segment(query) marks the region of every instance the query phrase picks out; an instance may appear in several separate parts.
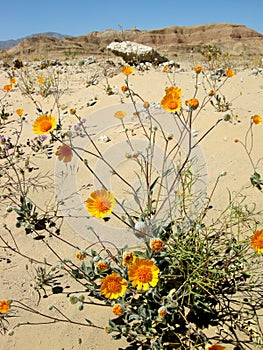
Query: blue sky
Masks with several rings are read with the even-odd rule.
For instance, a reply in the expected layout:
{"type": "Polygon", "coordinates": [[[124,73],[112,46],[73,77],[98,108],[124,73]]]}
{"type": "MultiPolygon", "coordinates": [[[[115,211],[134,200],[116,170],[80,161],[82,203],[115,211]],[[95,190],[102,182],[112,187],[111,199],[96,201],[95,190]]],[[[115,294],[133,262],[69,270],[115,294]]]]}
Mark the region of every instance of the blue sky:
{"type": "Polygon", "coordinates": [[[47,0],[4,0],[0,6],[1,11],[0,30],[0,40],[16,39],[32,34],[51,31],[74,36],[86,34],[93,31],[102,31],[108,29],[120,30],[120,26],[124,29],[131,29],[135,26],[139,29],[144,30],[157,29],[175,25],[184,26],[214,23],[218,22],[239,24],[243,24],[263,34],[263,0],[164,0],[132,0],[128,1],[122,0],[47,0]]]}

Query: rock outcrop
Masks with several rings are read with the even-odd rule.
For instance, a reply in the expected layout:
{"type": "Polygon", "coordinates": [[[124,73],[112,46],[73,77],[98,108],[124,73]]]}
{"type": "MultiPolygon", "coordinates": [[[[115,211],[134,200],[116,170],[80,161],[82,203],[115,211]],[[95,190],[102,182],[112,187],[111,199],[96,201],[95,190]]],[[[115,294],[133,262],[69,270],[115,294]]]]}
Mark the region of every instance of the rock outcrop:
{"type": "Polygon", "coordinates": [[[107,49],[117,56],[122,57],[126,63],[131,64],[136,64],[141,63],[150,62],[154,64],[158,64],[169,61],[168,59],[153,49],[152,47],[128,41],[121,42],[113,42],[107,46],[107,49]]]}

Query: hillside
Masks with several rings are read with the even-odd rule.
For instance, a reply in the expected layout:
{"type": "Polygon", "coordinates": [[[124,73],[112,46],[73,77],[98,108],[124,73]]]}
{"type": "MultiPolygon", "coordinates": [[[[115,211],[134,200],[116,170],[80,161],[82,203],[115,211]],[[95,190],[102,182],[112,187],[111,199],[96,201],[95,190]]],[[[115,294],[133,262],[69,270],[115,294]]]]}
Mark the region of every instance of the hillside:
{"type": "Polygon", "coordinates": [[[23,46],[22,42],[8,50],[9,57],[14,57],[22,55],[31,58],[43,57],[54,58],[83,57],[89,55],[103,55],[108,54],[107,45],[113,41],[122,41],[127,40],[151,46],[155,49],[169,57],[192,52],[198,52],[201,45],[208,44],[217,45],[223,52],[227,52],[231,54],[250,54],[263,55],[263,35],[242,25],[222,23],[183,27],[175,26],[148,31],[144,30],[126,30],[122,31],[108,30],[101,32],[95,31],[82,36],[74,37],[65,37],[61,39],[45,35],[40,35],[29,37],[26,41],[26,47],[23,46]]]}
{"type": "Polygon", "coordinates": [[[54,32],[47,32],[45,33],[41,33],[35,34],[25,37],[17,39],[13,39],[2,41],[0,41],[0,50],[6,50],[17,45],[21,42],[28,40],[31,37],[41,35],[49,36],[54,37],[60,39],[64,38],[66,35],[54,32]]]}

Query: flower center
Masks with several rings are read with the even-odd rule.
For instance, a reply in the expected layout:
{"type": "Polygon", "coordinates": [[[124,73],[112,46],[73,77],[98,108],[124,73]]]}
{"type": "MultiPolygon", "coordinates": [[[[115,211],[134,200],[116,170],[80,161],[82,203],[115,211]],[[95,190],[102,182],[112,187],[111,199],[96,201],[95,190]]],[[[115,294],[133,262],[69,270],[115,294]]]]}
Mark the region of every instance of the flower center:
{"type": "Polygon", "coordinates": [[[173,100],[170,100],[169,103],[169,108],[171,109],[175,109],[179,106],[178,105],[177,101],[173,100]]]}
{"type": "Polygon", "coordinates": [[[45,132],[50,130],[52,127],[52,125],[50,121],[43,121],[41,124],[41,131],[45,132]]]}
{"type": "Polygon", "coordinates": [[[138,280],[143,283],[146,283],[151,281],[153,276],[152,277],[152,272],[150,268],[145,266],[143,266],[139,268],[137,272],[138,280]]]}
{"type": "Polygon", "coordinates": [[[110,208],[110,206],[108,202],[100,201],[97,202],[97,207],[100,212],[108,211],[110,208]]]}
{"type": "Polygon", "coordinates": [[[109,282],[108,280],[107,287],[108,291],[113,293],[117,293],[121,292],[121,285],[118,281],[114,280],[110,280],[109,282]]]}

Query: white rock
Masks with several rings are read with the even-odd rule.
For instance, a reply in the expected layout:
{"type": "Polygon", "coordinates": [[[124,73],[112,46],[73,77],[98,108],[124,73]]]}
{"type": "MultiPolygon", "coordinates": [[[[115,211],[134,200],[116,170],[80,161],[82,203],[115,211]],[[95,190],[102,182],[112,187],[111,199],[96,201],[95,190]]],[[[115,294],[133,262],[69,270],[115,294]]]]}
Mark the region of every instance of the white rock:
{"type": "Polygon", "coordinates": [[[109,137],[106,135],[102,135],[98,137],[97,141],[102,143],[106,143],[110,141],[111,141],[109,137]]]}
{"type": "Polygon", "coordinates": [[[107,49],[116,55],[122,57],[124,61],[130,64],[137,64],[143,62],[151,62],[155,64],[163,63],[169,60],[153,49],[152,47],[133,42],[127,41],[122,42],[113,42],[107,46],[107,49]]]}

